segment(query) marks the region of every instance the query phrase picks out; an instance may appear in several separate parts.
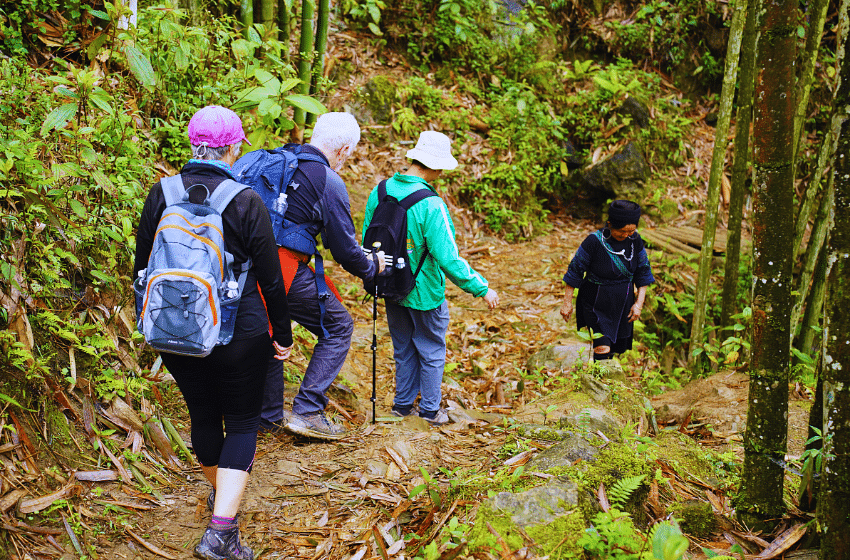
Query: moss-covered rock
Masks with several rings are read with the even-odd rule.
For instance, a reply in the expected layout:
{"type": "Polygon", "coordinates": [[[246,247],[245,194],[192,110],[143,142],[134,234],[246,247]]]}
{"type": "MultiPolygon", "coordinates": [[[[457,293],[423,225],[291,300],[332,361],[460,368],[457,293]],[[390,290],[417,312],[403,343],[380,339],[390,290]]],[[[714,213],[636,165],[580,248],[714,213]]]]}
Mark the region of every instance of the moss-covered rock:
{"type": "Polygon", "coordinates": [[[704,538],[710,535],[718,527],[717,519],[713,512],[711,505],[707,503],[694,500],[691,500],[680,504],[675,505],[672,509],[674,513],[679,520],[682,531],[695,537],[704,538]]]}
{"type": "Polygon", "coordinates": [[[368,81],[361,89],[358,96],[361,101],[374,121],[378,123],[390,123],[392,115],[392,106],[398,100],[397,85],[386,76],[377,75],[368,81]]]}

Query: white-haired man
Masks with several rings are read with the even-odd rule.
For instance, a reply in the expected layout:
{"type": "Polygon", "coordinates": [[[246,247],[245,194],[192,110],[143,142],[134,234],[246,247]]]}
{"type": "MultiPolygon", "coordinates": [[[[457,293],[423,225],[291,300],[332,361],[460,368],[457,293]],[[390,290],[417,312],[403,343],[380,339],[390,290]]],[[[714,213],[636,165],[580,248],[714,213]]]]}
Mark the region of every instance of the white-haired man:
{"type": "MultiPolygon", "coordinates": [[[[295,434],[326,440],[338,439],[346,435],[346,430],[328,420],[324,414],[328,399],[325,393],[336,378],[347,356],[353,331],[353,322],[331,280],[322,274],[318,276],[308,265],[311,255],[282,247],[278,248],[291,318],[319,337],[298,393],[294,399],[291,414],[285,414],[283,406],[284,381],[282,362],[270,359],[260,426],[261,431],[272,432],[282,428],[295,434]]],[[[360,129],[354,117],[349,113],[335,112],[319,116],[309,144],[289,144],[284,147],[296,153],[307,153],[321,157],[325,163],[302,160],[287,190],[288,204],[284,219],[303,228],[301,234],[314,240],[321,232],[324,247],[329,249],[335,261],[351,274],[361,278],[372,278],[384,262],[379,259],[379,265],[365,255],[356,239],[347,190],[338,172],[354,150],[360,138],[360,129]]]]}

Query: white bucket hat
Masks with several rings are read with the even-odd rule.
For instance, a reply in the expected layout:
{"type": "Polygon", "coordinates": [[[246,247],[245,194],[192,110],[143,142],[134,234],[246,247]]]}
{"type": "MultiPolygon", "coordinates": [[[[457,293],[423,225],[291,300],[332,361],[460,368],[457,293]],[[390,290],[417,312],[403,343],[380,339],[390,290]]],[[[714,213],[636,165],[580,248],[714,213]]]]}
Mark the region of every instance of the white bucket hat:
{"type": "Polygon", "coordinates": [[[407,152],[406,157],[420,162],[429,168],[435,170],[450,170],[455,169],[458,165],[458,161],[451,155],[451,139],[444,134],[434,131],[422,131],[415,147],[407,152]]]}

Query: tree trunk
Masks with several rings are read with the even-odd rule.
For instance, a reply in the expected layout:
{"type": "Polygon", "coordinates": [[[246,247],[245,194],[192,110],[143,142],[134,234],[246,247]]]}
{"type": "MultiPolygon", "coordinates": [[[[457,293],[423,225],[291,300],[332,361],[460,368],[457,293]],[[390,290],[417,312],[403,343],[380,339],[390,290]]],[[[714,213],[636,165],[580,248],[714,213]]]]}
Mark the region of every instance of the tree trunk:
{"type": "Polygon", "coordinates": [[[752,308],[753,312],[748,416],[744,442],[745,458],[737,504],[738,516],[750,527],[765,526],[769,519],[780,519],[785,510],[783,498],[784,470],[780,463],[786,453],[789,368],[792,269],[791,250],[793,219],[793,164],[792,141],[793,131],[797,2],[793,0],[772,0],[760,6],[754,132],[754,159],[755,175],[753,205],[754,263],[752,308]]]}
{"type": "MultiPolygon", "coordinates": [[[[324,56],[326,51],[328,34],[328,24],[330,8],[330,0],[318,0],[317,27],[315,41],[315,54],[316,58],[313,67],[310,88],[310,95],[314,95],[318,93],[319,83],[324,74],[324,56]]],[[[307,117],[307,124],[313,124],[316,119],[316,115],[310,113],[307,117]]]]}
{"type": "MultiPolygon", "coordinates": [[[[299,49],[298,78],[302,81],[297,87],[297,91],[305,95],[309,94],[311,74],[313,47],[313,28],[314,0],[302,0],[301,31],[301,36],[299,49]]],[[[305,112],[301,109],[296,107],[294,111],[294,121],[297,127],[296,134],[299,137],[303,135],[303,130],[305,122],[305,112]]]]}
{"type": "MultiPolygon", "coordinates": [[[[806,302],[804,315],[800,324],[800,331],[798,335],[796,349],[809,356],[814,357],[822,352],[822,344],[821,337],[817,335],[815,328],[821,326],[821,320],[827,281],[828,267],[828,247],[824,246],[820,252],[815,269],[813,283],[806,302]]],[[[831,231],[834,221],[834,215],[830,212],[829,227],[831,231]]]]}
{"type": "Polygon", "coordinates": [[[243,33],[247,33],[247,30],[254,24],[253,7],[253,0],[241,0],[240,5],[240,21],[243,27],[243,33]]]}
{"type": "Polygon", "coordinates": [[[804,264],[800,276],[795,304],[792,314],[791,323],[792,342],[797,335],[801,312],[807,299],[811,282],[820,256],[826,249],[825,244],[833,220],[834,190],[833,181],[831,177],[830,184],[822,198],[815,221],[814,229],[808,242],[804,264]]]}
{"type": "Polygon", "coordinates": [[[749,137],[752,118],[756,37],[757,0],[751,0],[748,7],[747,16],[741,48],[740,87],[738,95],[738,106],[736,117],[735,153],[732,173],[724,277],[721,302],[721,326],[727,327],[732,325],[732,316],[737,313],[738,286],[744,199],[748,190],[746,186],[748,165],[750,156],[749,137]]]}
{"type": "Polygon", "coordinates": [[[697,359],[693,351],[703,347],[705,314],[709,280],[712,269],[713,251],[720,195],[721,176],[724,172],[724,164],[728,141],[727,137],[733,103],[738,62],[747,10],[747,0],[741,0],[735,4],[727,50],[725,71],[721,95],[719,118],[716,126],[715,141],[708,190],[708,195],[699,265],[699,273],[696,290],[688,362],[690,369],[694,370],[697,359]]]}
{"type": "MultiPolygon", "coordinates": [[[[825,333],[826,347],[822,374],[825,409],[822,485],[818,501],[818,520],[823,532],[819,557],[825,560],[850,560],[850,492],[850,314],[846,311],[850,302],[850,157],[845,157],[850,151],[850,121],[847,117],[850,106],[850,64],[846,57],[848,30],[844,29],[839,44],[839,58],[841,62],[840,83],[835,100],[835,114],[845,116],[841,126],[833,169],[835,193],[835,223],[829,238],[829,257],[828,292],[825,315],[826,325],[825,333]]],[[[843,0],[838,17],[845,22],[850,18],[850,1],[843,0]]]]}
{"type": "Polygon", "coordinates": [[[810,91],[818,54],[829,2],[825,0],[811,0],[806,11],[810,18],[810,26],[806,35],[806,41],[805,52],[803,56],[803,69],[797,84],[797,105],[794,123],[794,156],[796,160],[805,128],[805,121],[810,91]]]}
{"type": "Polygon", "coordinates": [[[288,63],[289,59],[290,26],[291,24],[291,0],[278,0],[277,22],[278,26],[278,40],[283,44],[284,52],[284,58],[288,63]]]}

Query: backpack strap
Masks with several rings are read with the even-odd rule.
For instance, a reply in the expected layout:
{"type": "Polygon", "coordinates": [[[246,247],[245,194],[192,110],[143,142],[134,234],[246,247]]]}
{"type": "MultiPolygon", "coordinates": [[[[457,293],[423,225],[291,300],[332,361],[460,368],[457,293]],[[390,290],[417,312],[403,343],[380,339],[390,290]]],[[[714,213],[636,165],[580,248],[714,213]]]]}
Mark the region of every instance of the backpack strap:
{"type": "Polygon", "coordinates": [[[210,206],[219,212],[219,214],[223,213],[226,208],[236,195],[246,189],[251,189],[248,185],[239,183],[232,179],[226,179],[219,184],[210,196],[208,200],[210,206]]]}
{"type": "Polygon", "coordinates": [[[436,193],[429,188],[423,188],[414,192],[402,199],[399,203],[407,211],[420,201],[430,197],[439,197],[436,193]]]}
{"type": "Polygon", "coordinates": [[[181,175],[179,173],[175,175],[161,178],[160,182],[167,207],[181,202],[185,193],[185,189],[181,175]]]}

